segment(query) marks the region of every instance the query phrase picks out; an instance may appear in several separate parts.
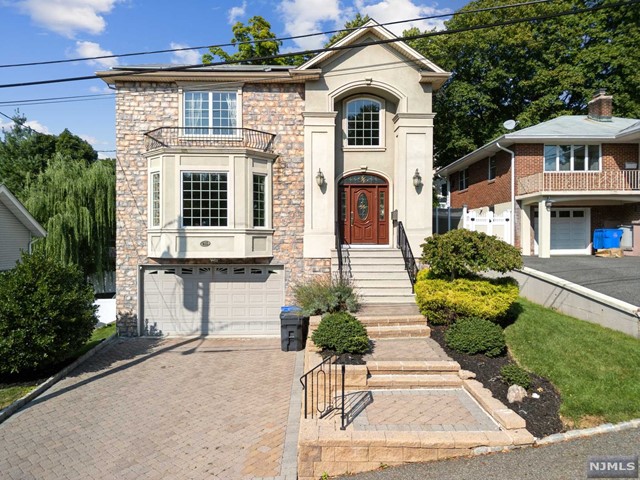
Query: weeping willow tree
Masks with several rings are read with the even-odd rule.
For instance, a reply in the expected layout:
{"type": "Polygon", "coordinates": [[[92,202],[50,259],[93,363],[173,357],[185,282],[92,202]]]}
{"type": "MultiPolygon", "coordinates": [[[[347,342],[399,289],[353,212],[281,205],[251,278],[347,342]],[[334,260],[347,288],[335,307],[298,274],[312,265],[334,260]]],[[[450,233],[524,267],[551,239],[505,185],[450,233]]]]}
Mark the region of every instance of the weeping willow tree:
{"type": "Polygon", "coordinates": [[[76,160],[60,154],[56,154],[45,169],[27,188],[23,203],[29,211],[43,226],[47,231],[47,237],[36,243],[36,248],[45,250],[49,257],[58,259],[65,264],[77,264],[82,270],[85,276],[103,277],[104,273],[114,271],[114,261],[110,253],[115,243],[115,166],[112,160],[101,160],[90,163],[76,160]]]}

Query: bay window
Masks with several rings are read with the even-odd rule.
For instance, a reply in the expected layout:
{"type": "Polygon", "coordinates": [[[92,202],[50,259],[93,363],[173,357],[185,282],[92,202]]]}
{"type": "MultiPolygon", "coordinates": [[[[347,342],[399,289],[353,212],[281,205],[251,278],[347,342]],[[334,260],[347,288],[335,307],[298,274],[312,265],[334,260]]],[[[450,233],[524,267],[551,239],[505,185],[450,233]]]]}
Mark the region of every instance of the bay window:
{"type": "Polygon", "coordinates": [[[228,223],[228,200],[227,173],[211,172],[182,172],[182,227],[226,227],[228,223]]]}

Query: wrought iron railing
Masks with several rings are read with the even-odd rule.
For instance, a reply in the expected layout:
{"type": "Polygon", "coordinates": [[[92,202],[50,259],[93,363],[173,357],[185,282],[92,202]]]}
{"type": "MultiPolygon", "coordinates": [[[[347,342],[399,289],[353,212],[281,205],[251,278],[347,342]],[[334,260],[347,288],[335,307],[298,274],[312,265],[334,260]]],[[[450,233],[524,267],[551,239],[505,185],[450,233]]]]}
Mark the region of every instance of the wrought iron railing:
{"type": "Polygon", "coordinates": [[[412,287],[412,292],[414,292],[414,287],[417,278],[418,268],[402,223],[400,220],[398,223],[398,248],[401,250],[405,264],[405,268],[408,274],[412,287]]]}
{"type": "Polygon", "coordinates": [[[350,269],[347,264],[346,253],[343,247],[342,222],[336,220],[336,250],[337,254],[338,270],[339,278],[343,279],[350,276],[350,269]]]}
{"type": "Polygon", "coordinates": [[[267,132],[245,128],[231,128],[227,127],[219,128],[187,127],[161,127],[144,134],[146,152],[159,148],[186,147],[184,148],[197,147],[203,148],[210,147],[235,147],[248,148],[267,152],[272,150],[275,135],[267,132]]]}
{"type": "Polygon", "coordinates": [[[346,369],[345,364],[337,364],[338,356],[332,355],[323,360],[321,363],[300,377],[300,381],[302,385],[304,398],[304,418],[324,418],[332,412],[336,410],[340,411],[342,431],[346,428],[345,401],[345,373],[346,369]]]}

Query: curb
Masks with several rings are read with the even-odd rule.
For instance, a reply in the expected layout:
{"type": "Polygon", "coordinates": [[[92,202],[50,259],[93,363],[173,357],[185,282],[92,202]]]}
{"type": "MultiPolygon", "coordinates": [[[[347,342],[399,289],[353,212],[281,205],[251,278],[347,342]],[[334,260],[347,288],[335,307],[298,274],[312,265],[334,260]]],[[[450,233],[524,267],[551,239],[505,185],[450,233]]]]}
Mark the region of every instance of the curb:
{"type": "Polygon", "coordinates": [[[506,452],[518,449],[543,446],[555,444],[577,439],[591,437],[599,434],[617,432],[636,428],[640,428],[640,418],[615,424],[608,423],[594,427],[583,429],[572,430],[562,433],[553,434],[540,439],[536,439],[533,445],[514,446],[512,445],[507,446],[479,447],[473,450],[473,455],[476,456],[501,452],[506,452]]]}
{"type": "Polygon", "coordinates": [[[25,405],[41,394],[63,378],[69,373],[101,350],[107,345],[112,343],[113,339],[117,337],[115,333],[107,338],[90,350],[81,356],[72,363],[64,368],[59,372],[48,379],[33,390],[0,411],[0,424],[10,417],[25,405]]]}

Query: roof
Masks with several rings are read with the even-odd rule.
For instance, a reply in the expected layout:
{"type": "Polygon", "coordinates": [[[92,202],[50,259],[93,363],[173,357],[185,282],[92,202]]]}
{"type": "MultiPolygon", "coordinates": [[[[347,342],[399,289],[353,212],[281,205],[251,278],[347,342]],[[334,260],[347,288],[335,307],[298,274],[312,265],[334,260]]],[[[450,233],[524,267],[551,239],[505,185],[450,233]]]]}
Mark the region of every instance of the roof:
{"type": "Polygon", "coordinates": [[[44,229],[32,216],[14,195],[9,190],[6,186],[0,184],[0,203],[4,204],[8,209],[31,233],[34,237],[45,237],[47,233],[44,229]]]}
{"type": "Polygon", "coordinates": [[[236,64],[214,65],[195,66],[188,64],[156,63],[158,64],[146,64],[115,66],[111,69],[115,71],[140,71],[151,70],[155,71],[159,70],[180,71],[203,71],[207,72],[222,71],[253,72],[254,71],[264,72],[275,71],[287,71],[296,68],[292,66],[276,65],[252,65],[236,64]]]}
{"type": "Polygon", "coordinates": [[[576,115],[574,116],[561,116],[518,131],[502,135],[449,165],[438,170],[438,175],[448,175],[465,168],[478,160],[494,154],[501,150],[500,146],[507,147],[516,143],[538,143],[550,141],[554,142],[561,141],[574,143],[579,142],[604,142],[640,141],[640,119],[613,117],[607,122],[594,120],[585,115],[576,115]]]}

